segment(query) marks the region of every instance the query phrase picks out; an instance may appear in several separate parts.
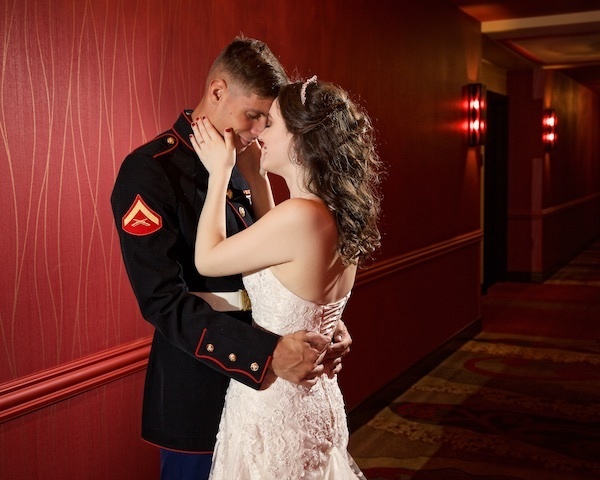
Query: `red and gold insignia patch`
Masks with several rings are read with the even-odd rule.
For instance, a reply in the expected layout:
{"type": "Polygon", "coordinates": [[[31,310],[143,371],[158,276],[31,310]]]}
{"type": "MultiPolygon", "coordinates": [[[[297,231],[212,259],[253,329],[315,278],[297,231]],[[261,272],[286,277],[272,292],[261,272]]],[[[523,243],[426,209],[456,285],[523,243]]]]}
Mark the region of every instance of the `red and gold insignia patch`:
{"type": "Polygon", "coordinates": [[[138,194],[129,210],[122,218],[122,229],[127,233],[138,236],[142,236],[151,234],[159,230],[162,226],[162,217],[154,211],[147,205],[139,194],[138,194]]]}

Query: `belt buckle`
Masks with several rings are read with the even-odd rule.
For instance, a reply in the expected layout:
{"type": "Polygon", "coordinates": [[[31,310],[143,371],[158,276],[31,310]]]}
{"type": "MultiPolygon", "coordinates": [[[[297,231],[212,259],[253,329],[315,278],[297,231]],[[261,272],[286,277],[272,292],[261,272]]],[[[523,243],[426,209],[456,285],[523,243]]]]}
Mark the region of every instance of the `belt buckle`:
{"type": "Polygon", "coordinates": [[[250,297],[245,289],[244,290],[240,290],[240,310],[245,311],[249,311],[252,309],[250,297]]]}

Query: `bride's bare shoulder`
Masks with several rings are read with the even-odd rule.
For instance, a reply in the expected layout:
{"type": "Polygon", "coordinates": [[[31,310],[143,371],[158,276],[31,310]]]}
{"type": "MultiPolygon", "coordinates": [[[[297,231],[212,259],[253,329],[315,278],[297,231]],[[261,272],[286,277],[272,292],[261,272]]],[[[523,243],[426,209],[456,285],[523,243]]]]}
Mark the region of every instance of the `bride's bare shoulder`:
{"type": "Polygon", "coordinates": [[[278,214],[287,217],[291,215],[291,219],[301,222],[312,221],[330,221],[332,217],[331,213],[323,201],[316,196],[312,196],[307,198],[294,198],[288,199],[277,205],[273,211],[277,211],[278,214]]]}

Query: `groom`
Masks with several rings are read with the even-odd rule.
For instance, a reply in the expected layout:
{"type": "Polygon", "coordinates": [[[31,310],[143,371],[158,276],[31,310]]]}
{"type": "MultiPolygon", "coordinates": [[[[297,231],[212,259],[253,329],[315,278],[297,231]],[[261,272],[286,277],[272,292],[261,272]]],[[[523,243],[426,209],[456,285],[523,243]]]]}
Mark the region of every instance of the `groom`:
{"type": "MultiPolygon", "coordinates": [[[[328,341],[318,333],[301,331],[281,337],[253,328],[240,276],[209,278],[199,275],[194,266],[194,244],[197,224],[206,191],[208,175],[189,143],[192,120],[205,115],[220,132],[229,126],[234,129],[239,160],[258,151],[255,140],[265,127],[270,105],[288,79],[283,68],[266,44],[254,39],[236,38],[220,54],[209,71],[203,96],[194,111],[184,111],[170,129],[134,151],[124,160],[114,186],[111,201],[126,269],[143,316],[155,329],[147,370],[142,415],[142,437],[161,448],[161,480],[208,479],[214,444],[229,378],[233,378],[255,389],[259,389],[268,369],[288,381],[309,385],[316,375],[336,373],[341,367],[341,358],[349,349],[351,339],[342,322],[324,361],[319,365],[319,349],[328,341]]],[[[235,234],[252,223],[249,187],[243,177],[234,169],[228,190],[227,235],[235,234]]]]}

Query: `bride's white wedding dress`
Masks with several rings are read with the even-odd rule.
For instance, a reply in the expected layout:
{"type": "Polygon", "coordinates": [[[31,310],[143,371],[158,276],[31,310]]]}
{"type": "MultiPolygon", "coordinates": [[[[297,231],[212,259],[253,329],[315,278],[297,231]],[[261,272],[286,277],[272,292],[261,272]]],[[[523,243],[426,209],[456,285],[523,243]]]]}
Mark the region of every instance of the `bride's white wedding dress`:
{"type": "MultiPolygon", "coordinates": [[[[311,389],[278,379],[266,389],[259,392],[232,380],[229,387],[216,444],[211,475],[211,480],[332,480],[365,479],[347,452],[348,432],[344,403],[336,378],[331,379],[323,375],[311,389]]],[[[318,331],[326,335],[332,335],[350,295],[335,303],[321,305],[302,299],[285,288],[268,268],[244,277],[244,283],[252,303],[254,323],[258,326],[282,336],[300,330],[318,331]]]]}

